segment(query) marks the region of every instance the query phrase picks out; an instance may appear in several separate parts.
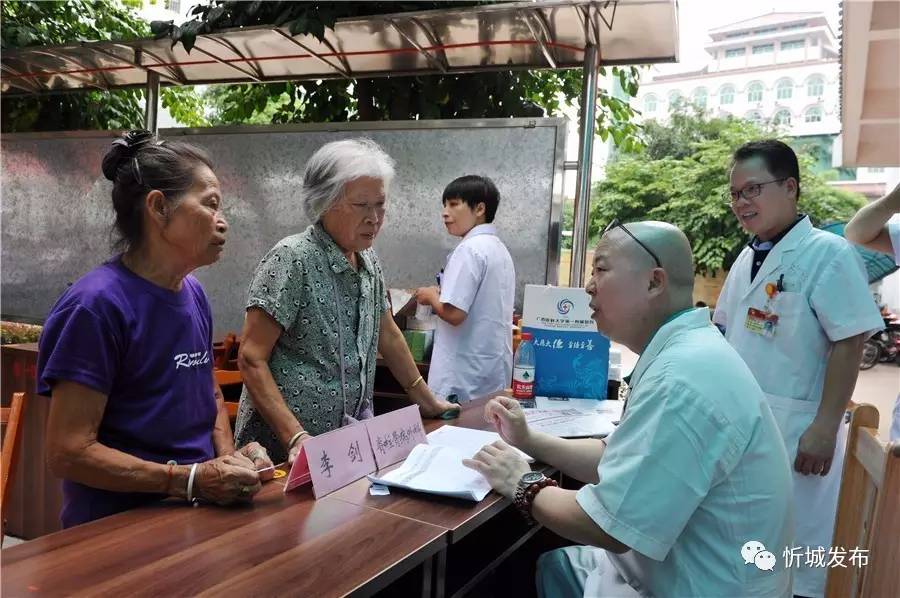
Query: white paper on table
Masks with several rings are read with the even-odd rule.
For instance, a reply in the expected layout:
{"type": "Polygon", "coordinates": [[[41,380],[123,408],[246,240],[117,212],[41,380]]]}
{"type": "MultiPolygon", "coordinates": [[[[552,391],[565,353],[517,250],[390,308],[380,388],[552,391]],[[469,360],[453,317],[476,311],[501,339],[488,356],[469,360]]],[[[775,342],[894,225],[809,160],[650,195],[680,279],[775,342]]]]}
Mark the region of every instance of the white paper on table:
{"type": "MultiPolygon", "coordinates": [[[[463,454],[465,458],[472,458],[485,445],[501,440],[499,434],[495,432],[445,425],[427,434],[428,443],[437,446],[444,446],[452,448],[463,454]]],[[[534,459],[519,449],[513,447],[527,462],[532,463],[534,459]]]]}
{"type": "Polygon", "coordinates": [[[615,428],[614,422],[618,422],[622,415],[623,401],[614,400],[573,399],[561,400],[552,400],[546,397],[536,397],[536,409],[525,409],[526,419],[532,428],[552,435],[564,438],[593,437],[603,437],[613,432],[615,428]]]}
{"type": "Polygon", "coordinates": [[[431,444],[420,444],[415,446],[401,466],[383,474],[369,474],[368,479],[374,483],[440,495],[477,501],[482,500],[491,490],[491,486],[481,474],[464,466],[461,461],[467,457],[461,452],[451,447],[431,444]]]}

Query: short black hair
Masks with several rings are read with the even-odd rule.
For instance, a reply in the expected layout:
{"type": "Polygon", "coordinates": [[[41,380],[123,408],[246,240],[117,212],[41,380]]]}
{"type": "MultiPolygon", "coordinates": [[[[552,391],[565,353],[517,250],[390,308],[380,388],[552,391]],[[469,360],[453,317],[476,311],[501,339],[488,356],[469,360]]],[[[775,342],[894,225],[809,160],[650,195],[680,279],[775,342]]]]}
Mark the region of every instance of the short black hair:
{"type": "Polygon", "coordinates": [[[480,202],[485,204],[485,223],[493,222],[500,200],[498,189],[490,178],[478,175],[465,175],[454,180],[448,184],[443,193],[442,200],[442,205],[451,199],[462,199],[473,211],[480,202]]]}
{"type": "Polygon", "coordinates": [[[734,152],[732,165],[756,157],[761,158],[765,164],[768,171],[777,178],[794,178],[797,184],[797,200],[800,195],[800,176],[798,159],[793,149],[785,143],[775,139],[767,139],[745,143],[734,152]]]}

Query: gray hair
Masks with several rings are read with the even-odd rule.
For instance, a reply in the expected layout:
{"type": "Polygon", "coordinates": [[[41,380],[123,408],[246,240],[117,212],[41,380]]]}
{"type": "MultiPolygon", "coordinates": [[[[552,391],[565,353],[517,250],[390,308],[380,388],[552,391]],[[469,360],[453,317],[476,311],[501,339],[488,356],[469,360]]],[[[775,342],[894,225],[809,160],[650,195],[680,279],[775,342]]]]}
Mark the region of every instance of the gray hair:
{"type": "Polygon", "coordinates": [[[311,222],[317,222],[325,212],[335,205],[340,198],[345,184],[362,177],[372,177],[383,181],[385,189],[389,187],[395,173],[395,162],[376,142],[366,138],[359,138],[336,141],[328,143],[315,152],[306,165],[303,176],[300,194],[303,211],[311,222]]]}

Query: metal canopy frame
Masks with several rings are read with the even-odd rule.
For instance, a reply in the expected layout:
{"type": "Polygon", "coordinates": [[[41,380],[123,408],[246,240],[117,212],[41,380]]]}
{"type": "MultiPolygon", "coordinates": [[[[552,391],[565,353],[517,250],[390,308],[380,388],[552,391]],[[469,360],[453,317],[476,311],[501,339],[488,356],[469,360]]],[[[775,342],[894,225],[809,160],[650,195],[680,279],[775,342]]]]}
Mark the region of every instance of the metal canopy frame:
{"type": "Polygon", "coordinates": [[[581,100],[578,172],[570,285],[581,286],[583,277],[597,90],[597,71],[601,65],[626,65],[676,61],[678,57],[677,0],[541,0],[533,2],[501,2],[489,5],[341,19],[320,40],[310,35],[292,35],[284,27],[258,26],[198,35],[191,54],[166,38],[93,42],[5,50],[0,58],[0,92],[5,97],[97,89],[147,88],[146,127],[155,132],[159,85],[189,85],[442,74],[446,75],[494,71],[582,68],[586,85],[581,100]]]}

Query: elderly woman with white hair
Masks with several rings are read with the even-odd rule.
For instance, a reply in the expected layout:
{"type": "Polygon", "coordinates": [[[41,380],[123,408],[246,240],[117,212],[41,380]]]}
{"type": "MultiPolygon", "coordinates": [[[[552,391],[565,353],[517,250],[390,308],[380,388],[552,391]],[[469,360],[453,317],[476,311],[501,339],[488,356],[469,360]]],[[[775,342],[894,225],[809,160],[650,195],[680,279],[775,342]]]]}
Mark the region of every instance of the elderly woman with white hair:
{"type": "Polygon", "coordinates": [[[327,143],[307,162],[300,193],[305,214],[313,224],[300,233],[282,239],[261,259],[251,283],[238,362],[245,383],[235,427],[239,445],[255,440],[266,448],[274,461],[293,460],[305,439],[373,415],[372,398],[377,351],[426,417],[440,416],[459,407],[436,398],[422,379],[402,335],[391,316],[382,269],[372,245],[382,225],[387,205],[386,192],[394,176],[394,161],[373,140],[351,139],[327,143]]]}

